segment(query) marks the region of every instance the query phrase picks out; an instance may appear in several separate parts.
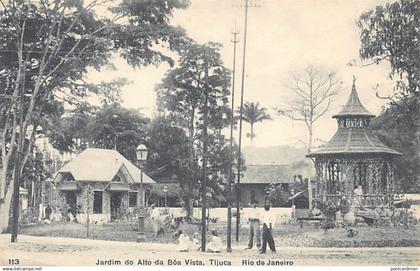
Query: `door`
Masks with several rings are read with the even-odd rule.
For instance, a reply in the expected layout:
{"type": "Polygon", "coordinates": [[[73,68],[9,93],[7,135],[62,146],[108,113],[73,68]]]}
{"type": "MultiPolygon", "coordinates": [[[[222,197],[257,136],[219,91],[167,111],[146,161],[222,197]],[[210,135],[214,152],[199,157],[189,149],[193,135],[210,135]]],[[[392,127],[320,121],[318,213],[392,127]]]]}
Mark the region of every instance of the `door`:
{"type": "Polygon", "coordinates": [[[67,211],[70,213],[75,217],[76,216],[78,212],[77,207],[77,199],[76,192],[74,191],[66,191],[65,193],[65,197],[66,203],[68,207],[67,211]]]}
{"type": "Polygon", "coordinates": [[[110,199],[110,205],[111,217],[111,221],[115,221],[116,219],[120,219],[123,213],[122,204],[122,192],[111,192],[110,199]]]}

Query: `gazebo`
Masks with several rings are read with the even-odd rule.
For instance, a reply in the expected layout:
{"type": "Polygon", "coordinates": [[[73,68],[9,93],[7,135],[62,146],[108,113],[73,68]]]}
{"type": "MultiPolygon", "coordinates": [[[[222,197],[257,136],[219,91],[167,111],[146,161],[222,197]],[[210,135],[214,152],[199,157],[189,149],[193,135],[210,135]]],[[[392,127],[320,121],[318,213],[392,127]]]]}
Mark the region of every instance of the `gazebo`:
{"type": "Polygon", "coordinates": [[[370,120],[375,117],[361,103],[355,85],[355,79],[353,79],[353,84],[350,96],[347,103],[338,114],[332,116],[337,120],[338,128],[335,134],[328,143],[307,155],[314,161],[316,172],[318,177],[317,188],[317,198],[325,202],[330,200],[336,204],[338,204],[341,197],[353,198],[355,193],[360,199],[360,204],[364,207],[374,208],[390,206],[392,204],[395,188],[393,159],[402,154],[383,144],[372,132],[369,128],[370,120]],[[358,186],[358,192],[355,190],[358,186]]]}

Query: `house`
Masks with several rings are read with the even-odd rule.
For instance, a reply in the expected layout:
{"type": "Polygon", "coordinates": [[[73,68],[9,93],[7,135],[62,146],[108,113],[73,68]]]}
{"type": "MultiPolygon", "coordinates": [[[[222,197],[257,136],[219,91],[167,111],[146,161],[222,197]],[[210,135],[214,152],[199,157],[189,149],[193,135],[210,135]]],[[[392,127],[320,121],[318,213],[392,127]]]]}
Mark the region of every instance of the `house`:
{"type": "Polygon", "coordinates": [[[141,170],[115,150],[104,149],[88,148],[60,169],[55,175],[53,182],[58,192],[58,199],[64,203],[69,211],[76,216],[79,212],[81,220],[88,212],[90,221],[106,222],[121,218],[122,215],[134,212],[136,207],[140,207],[140,183],[142,177],[144,186],[143,193],[143,199],[145,199],[145,191],[151,184],[155,183],[150,177],[140,171],[141,170]]]}
{"type": "Polygon", "coordinates": [[[281,191],[290,194],[290,190],[295,182],[296,180],[296,176],[305,176],[307,165],[304,161],[287,165],[247,165],[246,170],[240,184],[240,188],[241,192],[240,199],[241,206],[249,206],[253,201],[258,201],[258,206],[264,206],[266,199],[266,190],[270,184],[280,185],[281,191]]]}

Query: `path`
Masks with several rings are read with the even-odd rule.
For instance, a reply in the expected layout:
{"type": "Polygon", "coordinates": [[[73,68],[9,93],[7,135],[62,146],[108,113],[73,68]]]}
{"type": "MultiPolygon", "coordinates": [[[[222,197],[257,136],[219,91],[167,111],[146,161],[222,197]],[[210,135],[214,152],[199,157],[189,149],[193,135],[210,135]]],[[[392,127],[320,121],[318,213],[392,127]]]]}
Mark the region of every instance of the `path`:
{"type": "Polygon", "coordinates": [[[0,237],[0,265],[7,265],[8,259],[20,258],[20,265],[95,265],[100,260],[115,260],[107,262],[111,264],[120,261],[122,266],[128,260],[133,260],[134,265],[138,264],[139,260],[146,264],[150,261],[153,266],[155,261],[161,260],[164,265],[171,263],[180,263],[186,265],[186,260],[190,263],[210,265],[210,258],[214,264],[221,263],[236,265],[243,265],[247,260],[249,264],[254,263],[261,259],[267,264],[269,260],[273,260],[280,264],[286,261],[293,261],[293,265],[416,265],[420,264],[419,248],[312,248],[282,247],[276,255],[259,255],[256,250],[245,250],[241,247],[234,247],[232,253],[223,252],[219,254],[196,252],[185,253],[177,251],[176,244],[142,243],[143,244],[124,242],[80,239],[72,238],[42,237],[19,235],[18,243],[10,244],[10,235],[3,233],[0,237]]]}

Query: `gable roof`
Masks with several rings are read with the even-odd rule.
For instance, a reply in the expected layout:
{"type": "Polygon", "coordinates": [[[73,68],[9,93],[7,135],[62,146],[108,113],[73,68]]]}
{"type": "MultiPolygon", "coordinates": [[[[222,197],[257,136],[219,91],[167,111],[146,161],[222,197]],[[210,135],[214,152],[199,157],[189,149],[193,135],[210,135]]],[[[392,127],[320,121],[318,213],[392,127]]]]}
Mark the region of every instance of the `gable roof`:
{"type": "Polygon", "coordinates": [[[294,183],[294,175],[307,175],[307,164],[303,161],[288,165],[247,165],[244,174],[244,176],[241,180],[241,184],[258,184],[281,183],[294,183]]]}
{"type": "MultiPolygon", "coordinates": [[[[126,177],[129,182],[140,183],[141,174],[141,170],[118,152],[115,150],[91,148],[87,148],[72,160],[60,169],[57,173],[63,173],[67,172],[71,173],[76,181],[88,181],[111,182],[115,175],[120,172],[126,177]]],[[[143,183],[155,183],[150,177],[143,173],[143,183]]],[[[54,181],[57,181],[57,176],[62,174],[57,174],[54,181]]]]}

